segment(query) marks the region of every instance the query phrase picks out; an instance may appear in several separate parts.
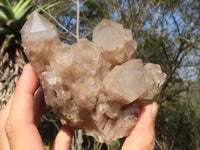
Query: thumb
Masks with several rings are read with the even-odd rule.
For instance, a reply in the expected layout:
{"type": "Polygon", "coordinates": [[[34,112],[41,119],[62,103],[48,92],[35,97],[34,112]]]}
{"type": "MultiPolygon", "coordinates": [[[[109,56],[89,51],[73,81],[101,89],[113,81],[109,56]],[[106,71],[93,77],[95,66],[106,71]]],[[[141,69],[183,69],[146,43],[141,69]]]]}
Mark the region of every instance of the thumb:
{"type": "Polygon", "coordinates": [[[34,93],[38,87],[39,85],[39,81],[37,77],[30,64],[28,64],[24,69],[22,74],[19,80],[13,95],[10,113],[6,122],[6,133],[10,146],[11,149],[14,150],[27,149],[31,150],[36,149],[38,150],[43,149],[43,144],[37,128],[34,123],[35,123],[34,118],[34,93]]]}
{"type": "Polygon", "coordinates": [[[73,134],[73,133],[67,126],[63,126],[58,133],[54,142],[51,148],[51,150],[69,150],[70,148],[72,138],[73,134]]]}
{"type": "Polygon", "coordinates": [[[152,103],[152,104],[146,106],[141,109],[141,112],[136,123],[134,127],[127,138],[126,139],[122,148],[122,150],[138,149],[141,150],[153,150],[155,142],[155,133],[154,129],[155,125],[155,120],[157,112],[158,107],[156,103],[152,103]]]}

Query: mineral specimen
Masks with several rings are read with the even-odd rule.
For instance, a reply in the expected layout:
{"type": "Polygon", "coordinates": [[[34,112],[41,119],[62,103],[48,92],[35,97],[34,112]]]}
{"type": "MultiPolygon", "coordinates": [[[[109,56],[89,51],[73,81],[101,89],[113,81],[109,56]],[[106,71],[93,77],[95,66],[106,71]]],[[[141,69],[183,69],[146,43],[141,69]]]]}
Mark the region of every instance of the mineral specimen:
{"type": "Polygon", "coordinates": [[[144,104],[150,102],[159,91],[161,86],[165,80],[166,76],[161,70],[159,65],[148,63],[144,66],[141,59],[131,59],[136,49],[137,45],[136,41],[132,39],[132,35],[131,30],[125,29],[120,24],[106,20],[101,21],[94,29],[93,36],[93,41],[91,42],[86,39],[80,39],[80,41],[70,46],[61,43],[55,26],[38,14],[34,12],[25,24],[22,30],[22,39],[25,51],[28,58],[39,78],[44,91],[45,100],[47,104],[51,106],[55,112],[60,118],[65,120],[68,126],[75,129],[81,129],[89,135],[94,136],[97,141],[109,144],[118,138],[127,136],[135,123],[139,112],[139,107],[144,104]]]}

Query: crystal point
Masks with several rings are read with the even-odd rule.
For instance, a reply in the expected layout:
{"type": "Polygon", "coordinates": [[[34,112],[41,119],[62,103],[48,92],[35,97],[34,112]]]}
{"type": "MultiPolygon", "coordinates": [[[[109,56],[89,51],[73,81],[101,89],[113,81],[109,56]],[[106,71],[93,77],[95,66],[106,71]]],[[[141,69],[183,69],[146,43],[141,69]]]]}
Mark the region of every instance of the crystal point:
{"type": "Polygon", "coordinates": [[[54,25],[49,22],[40,15],[34,12],[27,21],[22,29],[22,41],[25,48],[25,52],[28,58],[40,80],[44,92],[45,102],[52,107],[54,111],[60,118],[65,120],[68,126],[74,129],[81,129],[89,135],[93,136],[97,141],[109,144],[116,139],[127,136],[134,125],[137,119],[139,112],[139,107],[150,102],[159,91],[167,76],[161,70],[160,66],[149,63],[144,66],[142,60],[136,59],[131,59],[137,47],[137,42],[132,39],[132,34],[130,30],[126,29],[120,24],[106,20],[104,20],[95,27],[93,34],[93,42],[86,39],[80,39],[77,43],[71,45],[62,44],[59,39],[57,31],[54,25]]]}
{"type": "Polygon", "coordinates": [[[45,39],[54,38],[56,36],[58,36],[57,31],[54,25],[49,23],[49,21],[35,11],[30,15],[30,16],[28,20],[23,27],[21,31],[22,31],[22,33],[26,39],[26,40],[31,41],[33,41],[41,39],[45,39]],[[37,35],[40,34],[40,37],[37,35]],[[42,33],[44,34],[41,34],[42,33]]]}
{"type": "Polygon", "coordinates": [[[120,64],[126,61],[131,58],[136,49],[137,45],[136,41],[132,39],[133,36],[130,29],[124,29],[122,25],[118,23],[114,22],[104,19],[94,28],[93,35],[93,42],[100,47],[102,47],[102,53],[105,58],[106,59],[112,63],[116,64],[120,64]],[[112,55],[112,53],[115,53],[115,55],[112,55]]]}

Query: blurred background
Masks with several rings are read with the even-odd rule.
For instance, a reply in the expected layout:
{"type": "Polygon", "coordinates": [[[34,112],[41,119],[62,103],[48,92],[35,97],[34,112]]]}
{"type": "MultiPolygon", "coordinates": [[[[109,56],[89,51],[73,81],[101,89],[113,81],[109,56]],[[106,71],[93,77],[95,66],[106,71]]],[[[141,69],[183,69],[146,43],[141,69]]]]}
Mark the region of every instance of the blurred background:
{"type": "MultiPolygon", "coordinates": [[[[60,38],[64,44],[73,44],[81,38],[85,37],[91,40],[93,28],[104,18],[121,23],[124,27],[132,30],[133,38],[137,40],[138,46],[135,57],[143,59],[144,63],[150,62],[160,64],[162,69],[167,75],[167,79],[159,95],[154,99],[159,105],[159,110],[156,122],[156,143],[155,150],[200,150],[200,15],[200,0],[106,0],[45,0],[0,0],[0,110],[3,109],[8,99],[13,92],[24,65],[28,62],[22,47],[20,30],[30,14],[35,10],[44,16],[54,24],[55,24],[60,34],[60,38]]],[[[61,123],[57,117],[52,111],[50,106],[46,106],[39,128],[46,149],[49,149],[61,125],[61,123]]],[[[74,135],[71,148],[73,150],[116,150],[120,149],[123,143],[124,139],[116,140],[109,146],[97,142],[91,137],[86,136],[82,131],[77,131],[74,135]]]]}

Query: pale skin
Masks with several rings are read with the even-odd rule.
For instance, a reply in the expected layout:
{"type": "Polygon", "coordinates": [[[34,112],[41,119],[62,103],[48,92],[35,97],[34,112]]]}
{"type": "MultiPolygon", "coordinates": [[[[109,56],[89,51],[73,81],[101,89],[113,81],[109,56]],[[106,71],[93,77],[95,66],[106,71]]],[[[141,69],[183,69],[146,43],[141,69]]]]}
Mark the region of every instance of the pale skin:
{"type": "MultiPolygon", "coordinates": [[[[14,93],[11,97],[6,106],[0,113],[0,150],[20,150],[24,149],[33,150],[44,150],[44,146],[41,137],[37,128],[39,123],[45,106],[42,89],[39,86],[39,81],[37,77],[30,64],[26,65],[20,78],[15,89],[14,93]]],[[[151,105],[148,105],[141,108],[141,112],[135,125],[129,135],[126,139],[123,145],[122,150],[153,150],[155,141],[155,133],[154,128],[155,124],[155,120],[158,108],[156,103],[152,103],[151,105]]],[[[73,133],[67,126],[63,126],[58,133],[52,146],[50,150],[69,150],[73,133]]]]}

